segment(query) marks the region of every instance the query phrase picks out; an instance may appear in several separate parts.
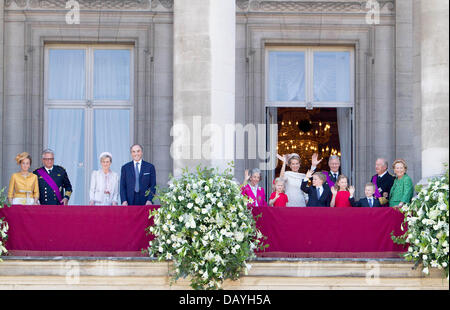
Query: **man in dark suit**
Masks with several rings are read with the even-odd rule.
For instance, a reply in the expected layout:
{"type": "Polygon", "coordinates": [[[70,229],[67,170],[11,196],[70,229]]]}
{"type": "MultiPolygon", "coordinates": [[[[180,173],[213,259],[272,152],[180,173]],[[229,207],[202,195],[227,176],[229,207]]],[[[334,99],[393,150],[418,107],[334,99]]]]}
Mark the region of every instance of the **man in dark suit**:
{"type": "Polygon", "coordinates": [[[301,185],[301,190],[308,194],[309,199],[307,205],[309,207],[329,207],[332,197],[332,193],[329,187],[326,182],[326,177],[323,173],[319,172],[314,173],[309,169],[301,185]],[[308,180],[312,177],[312,186],[307,186],[308,180]]]}
{"type": "Polygon", "coordinates": [[[349,200],[353,208],[354,207],[381,207],[381,205],[378,199],[379,198],[374,197],[374,195],[375,185],[371,183],[367,183],[365,186],[365,196],[367,197],[361,198],[359,201],[355,201],[354,196],[355,189],[352,185],[349,190],[350,194],[349,200]]]}
{"type": "Polygon", "coordinates": [[[371,181],[375,186],[375,197],[380,199],[380,204],[384,205],[388,204],[388,200],[389,194],[394,182],[395,178],[387,171],[388,167],[388,161],[382,158],[377,158],[375,165],[376,175],[372,176],[371,181]]]}
{"type": "Polygon", "coordinates": [[[66,171],[63,167],[54,165],[54,151],[47,149],[42,152],[42,161],[44,166],[35,170],[33,173],[37,175],[40,195],[39,196],[40,205],[68,205],[68,202],[72,193],[72,187],[66,171]]]}
{"type": "Polygon", "coordinates": [[[138,144],[134,144],[130,149],[133,160],[130,162],[122,166],[121,170],[120,187],[120,193],[122,205],[149,205],[153,203],[153,197],[155,193],[156,179],[156,174],[154,166],[152,164],[142,160],[143,156],[143,150],[142,146],[138,144]]]}
{"type": "MultiPolygon", "coordinates": [[[[322,171],[322,172],[326,177],[326,182],[330,188],[334,186],[340,173],[339,174],[340,164],[340,160],[339,156],[335,155],[331,155],[329,158],[328,163],[330,170],[331,171],[322,171]]],[[[319,160],[318,159],[318,155],[319,154],[315,153],[312,156],[312,160],[311,171],[315,171],[318,165],[319,165],[323,158],[319,160]]]]}

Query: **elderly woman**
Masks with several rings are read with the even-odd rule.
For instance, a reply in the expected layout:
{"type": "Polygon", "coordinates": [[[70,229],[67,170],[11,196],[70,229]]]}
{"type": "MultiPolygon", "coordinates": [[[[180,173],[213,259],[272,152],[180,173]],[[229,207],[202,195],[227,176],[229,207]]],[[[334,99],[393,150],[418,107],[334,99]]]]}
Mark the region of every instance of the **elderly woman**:
{"type": "Polygon", "coordinates": [[[118,205],[119,201],[119,178],[118,174],[110,170],[110,168],[112,161],[112,156],[109,152],[105,152],[100,155],[100,161],[102,168],[101,170],[93,171],[91,176],[90,197],[90,205],[118,205]]]}
{"type": "Polygon", "coordinates": [[[277,156],[283,163],[280,174],[280,178],[283,178],[285,181],[285,193],[288,197],[289,200],[286,207],[306,207],[306,203],[305,194],[300,188],[303,180],[305,178],[305,174],[299,173],[300,165],[300,156],[295,153],[282,156],[278,155],[277,156]],[[288,165],[291,171],[286,171],[286,165],[288,165]]]}
{"type": "Polygon", "coordinates": [[[397,206],[401,207],[405,204],[410,203],[413,196],[414,190],[413,183],[410,177],[406,174],[407,166],[406,162],[402,159],[398,159],[393,162],[393,166],[394,172],[396,176],[394,183],[390,191],[389,200],[389,206],[397,206]]]}
{"type": "Polygon", "coordinates": [[[245,170],[245,176],[244,183],[242,187],[241,191],[243,195],[249,197],[253,202],[248,204],[249,206],[258,207],[267,206],[266,198],[265,192],[263,188],[258,186],[261,179],[261,171],[257,168],[249,170],[245,170]]]}
{"type": "Polygon", "coordinates": [[[39,200],[39,191],[38,180],[37,176],[29,171],[32,162],[32,158],[26,151],[17,155],[15,159],[18,165],[20,165],[20,172],[15,173],[11,176],[9,184],[8,197],[10,203],[20,205],[31,205],[38,204],[39,200]]]}

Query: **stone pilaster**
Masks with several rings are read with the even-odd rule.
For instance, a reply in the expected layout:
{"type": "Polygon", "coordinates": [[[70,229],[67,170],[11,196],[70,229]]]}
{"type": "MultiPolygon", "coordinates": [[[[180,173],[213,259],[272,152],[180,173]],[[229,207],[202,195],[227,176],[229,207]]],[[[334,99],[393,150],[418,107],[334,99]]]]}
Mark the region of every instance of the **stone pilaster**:
{"type": "MultiPolygon", "coordinates": [[[[3,101],[4,95],[4,78],[3,80],[4,72],[4,35],[3,37],[4,29],[4,1],[0,1],[0,137],[3,142],[3,119],[4,99],[3,101]]],[[[3,143],[0,143],[0,171],[3,171],[3,143]]],[[[6,185],[2,179],[2,175],[0,172],[0,189],[6,185]]]]}
{"type": "Polygon", "coordinates": [[[6,186],[12,173],[16,172],[17,168],[14,159],[17,154],[24,151],[30,152],[25,143],[27,126],[26,121],[27,112],[25,84],[26,65],[25,64],[25,15],[18,14],[3,23],[4,28],[3,49],[3,60],[5,60],[3,66],[3,83],[2,142],[2,185],[6,186]]]}
{"type": "Polygon", "coordinates": [[[444,0],[429,0],[420,2],[421,36],[421,82],[422,126],[422,178],[425,179],[432,176],[443,173],[443,163],[449,161],[449,108],[448,104],[449,100],[449,27],[448,23],[449,17],[449,2],[444,0]]]}
{"type": "Polygon", "coordinates": [[[235,119],[235,15],[236,9],[234,0],[221,1],[209,0],[174,0],[174,118],[172,154],[174,161],[174,175],[179,175],[184,167],[192,168],[199,164],[213,167],[224,168],[228,162],[234,159],[234,135],[227,135],[226,125],[234,125],[235,119]]]}

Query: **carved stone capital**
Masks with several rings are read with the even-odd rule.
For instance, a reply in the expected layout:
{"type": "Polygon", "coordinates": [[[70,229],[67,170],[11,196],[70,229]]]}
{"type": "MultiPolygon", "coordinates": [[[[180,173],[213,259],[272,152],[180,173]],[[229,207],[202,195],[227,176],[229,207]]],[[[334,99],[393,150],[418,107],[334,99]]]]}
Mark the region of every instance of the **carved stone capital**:
{"type": "Polygon", "coordinates": [[[161,6],[166,9],[171,10],[173,9],[174,0],[153,0],[152,3],[152,8],[154,9],[158,7],[159,6],[161,6]]]}

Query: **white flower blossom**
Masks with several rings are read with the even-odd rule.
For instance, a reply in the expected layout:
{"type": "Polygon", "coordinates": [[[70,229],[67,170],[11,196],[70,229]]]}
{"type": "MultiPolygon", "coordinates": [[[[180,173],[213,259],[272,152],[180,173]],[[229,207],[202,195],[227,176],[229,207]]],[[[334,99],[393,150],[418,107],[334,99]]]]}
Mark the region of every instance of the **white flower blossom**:
{"type": "Polygon", "coordinates": [[[235,238],[237,242],[242,242],[244,238],[244,234],[241,232],[236,232],[234,235],[235,238]]]}

